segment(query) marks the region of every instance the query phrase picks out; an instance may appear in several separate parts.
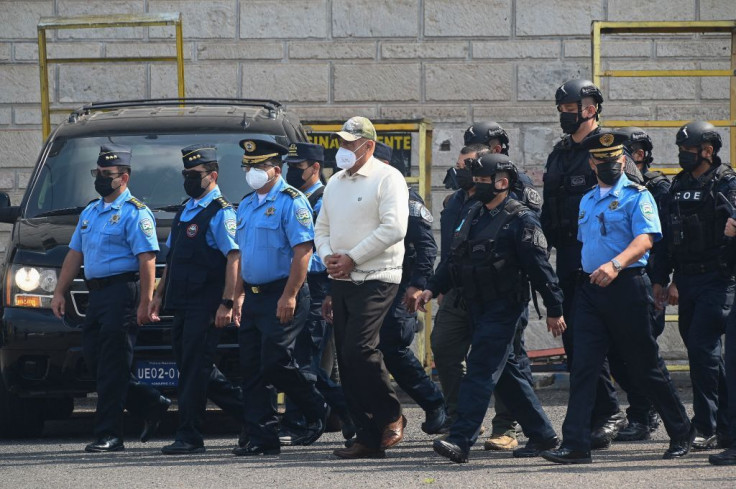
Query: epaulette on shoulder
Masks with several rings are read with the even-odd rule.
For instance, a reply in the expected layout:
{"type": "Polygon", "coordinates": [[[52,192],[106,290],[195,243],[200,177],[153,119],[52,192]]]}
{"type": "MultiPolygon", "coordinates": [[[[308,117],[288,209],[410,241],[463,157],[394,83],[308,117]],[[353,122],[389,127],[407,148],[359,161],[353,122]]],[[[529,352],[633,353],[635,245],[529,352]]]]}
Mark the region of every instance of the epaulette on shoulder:
{"type": "Polygon", "coordinates": [[[146,208],[146,204],[145,204],[136,198],[134,197],[130,197],[126,202],[130,203],[137,207],[138,209],[142,209],[146,208]]]}
{"type": "Polygon", "coordinates": [[[647,189],[646,188],[646,187],[637,183],[633,182],[629,182],[627,185],[627,187],[631,187],[636,189],[640,192],[642,192],[647,189]]]}
{"type": "Polygon", "coordinates": [[[214,199],[219,205],[220,205],[222,209],[224,209],[232,207],[232,204],[222,197],[218,197],[214,199]]]}
{"type": "Polygon", "coordinates": [[[299,191],[292,187],[288,186],[284,186],[282,190],[282,192],[287,194],[288,195],[293,199],[295,199],[301,195],[299,191]]]}

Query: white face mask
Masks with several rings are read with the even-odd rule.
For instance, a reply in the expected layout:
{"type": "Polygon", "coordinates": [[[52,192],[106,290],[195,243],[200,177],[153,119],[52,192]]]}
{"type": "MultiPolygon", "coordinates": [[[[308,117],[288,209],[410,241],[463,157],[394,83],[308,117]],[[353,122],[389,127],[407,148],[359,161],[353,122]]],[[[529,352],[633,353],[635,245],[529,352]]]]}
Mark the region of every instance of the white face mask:
{"type": "MultiPolygon", "coordinates": [[[[342,169],[347,170],[351,169],[355,165],[357,158],[355,152],[342,147],[340,147],[337,152],[335,157],[337,166],[342,169]]],[[[366,141],[356,149],[356,151],[365,145],[368,142],[366,141]]]]}
{"type": "Polygon", "coordinates": [[[259,190],[264,186],[271,180],[268,175],[267,171],[261,169],[255,168],[251,168],[246,174],[246,180],[249,186],[255,190],[259,190]]]}

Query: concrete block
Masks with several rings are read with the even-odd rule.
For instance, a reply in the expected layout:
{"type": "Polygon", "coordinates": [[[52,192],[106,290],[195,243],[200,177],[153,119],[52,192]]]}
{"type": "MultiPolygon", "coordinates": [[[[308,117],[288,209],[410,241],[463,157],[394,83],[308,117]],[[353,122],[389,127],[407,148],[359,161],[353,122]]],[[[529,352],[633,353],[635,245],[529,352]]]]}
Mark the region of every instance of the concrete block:
{"type": "Polygon", "coordinates": [[[197,60],[249,60],[254,59],[275,60],[279,60],[283,58],[284,46],[283,42],[235,42],[231,43],[217,42],[201,42],[197,44],[197,60]]]}
{"type": "MultiPolygon", "coordinates": [[[[230,98],[237,97],[237,65],[232,63],[201,63],[194,65],[188,65],[185,69],[185,88],[187,97],[213,97],[230,98]]],[[[177,97],[177,79],[176,68],[174,64],[161,65],[161,64],[151,66],[151,97],[177,97]]]]}
{"type": "MultiPolygon", "coordinates": [[[[698,93],[698,80],[694,78],[662,77],[651,78],[641,77],[631,78],[612,78],[608,80],[608,100],[692,100],[696,98],[698,93]]],[[[632,62],[610,61],[603,64],[606,69],[652,70],[657,69],[697,69],[697,63],[685,61],[672,61],[668,60],[654,62],[632,62]]]]}
{"type": "Polygon", "coordinates": [[[433,167],[440,167],[444,173],[450,167],[455,166],[461,149],[464,147],[463,136],[465,131],[470,124],[469,120],[466,124],[456,124],[449,127],[435,127],[433,134],[432,146],[433,160],[433,167]]]}
{"type": "Polygon", "coordinates": [[[12,121],[12,110],[10,106],[6,106],[8,107],[0,107],[0,125],[10,125],[12,121]]]}
{"type": "Polygon", "coordinates": [[[289,110],[297,114],[301,121],[345,121],[351,117],[358,115],[372,119],[377,119],[377,112],[376,106],[356,105],[333,105],[327,106],[323,105],[309,106],[311,105],[302,106],[288,105],[289,110]]]}
{"type": "Polygon", "coordinates": [[[474,101],[509,100],[513,94],[513,83],[512,79],[513,69],[512,64],[502,63],[426,63],[425,68],[425,93],[427,101],[474,101]]]}
{"type": "Polygon", "coordinates": [[[377,50],[375,41],[353,41],[349,42],[335,41],[322,42],[320,41],[290,41],[288,51],[288,57],[291,59],[375,59],[377,50]]]}
{"type": "Polygon", "coordinates": [[[0,189],[7,190],[14,189],[16,185],[16,171],[13,169],[2,169],[0,172],[0,189]]]}
{"type": "Polygon", "coordinates": [[[656,110],[656,120],[706,120],[729,119],[729,108],[727,103],[716,103],[712,102],[708,103],[703,102],[696,104],[685,104],[657,105],[656,110]]]}
{"type": "Polygon", "coordinates": [[[294,63],[283,64],[252,63],[242,65],[242,93],[243,97],[270,98],[281,101],[316,102],[328,102],[329,80],[329,65],[325,63],[311,64],[298,64],[294,63]]]}
{"type": "Polygon", "coordinates": [[[420,65],[416,63],[394,64],[382,63],[380,64],[334,64],[334,100],[338,102],[384,101],[420,101],[420,65]]]}
{"type": "Polygon", "coordinates": [[[528,103],[509,105],[502,105],[498,104],[488,105],[473,104],[473,120],[491,120],[496,121],[503,125],[505,123],[523,123],[527,122],[538,123],[554,123],[558,121],[559,117],[554,103],[528,103]]]}
{"type": "Polygon", "coordinates": [[[517,86],[517,97],[518,101],[531,100],[553,100],[557,88],[566,81],[573,78],[590,78],[590,68],[589,63],[561,62],[552,62],[550,63],[526,64],[518,65],[517,86]]]}
{"type": "MultiPolygon", "coordinates": [[[[47,44],[47,58],[53,58],[100,57],[101,53],[101,43],[79,42],[64,42],[62,43],[51,43],[47,44]]],[[[28,61],[38,62],[38,44],[35,42],[27,42],[25,43],[15,43],[14,48],[14,59],[19,62],[28,61]]]]}
{"type": "MultiPolygon", "coordinates": [[[[188,0],[148,0],[148,11],[153,13],[160,12],[180,12],[182,16],[183,37],[188,40],[195,39],[234,39],[236,35],[237,9],[236,0],[210,0],[201,2],[188,0]]],[[[167,38],[174,39],[176,34],[173,26],[150,28],[149,33],[150,38],[167,38]]]]}
{"type": "Polygon", "coordinates": [[[603,123],[607,119],[640,119],[645,120],[654,118],[656,107],[655,105],[633,105],[629,103],[618,103],[605,100],[603,105],[602,118],[603,123]]]}
{"type": "Polygon", "coordinates": [[[588,0],[567,0],[562,4],[555,2],[540,2],[536,0],[516,0],[516,35],[521,36],[560,35],[568,36],[575,35],[590,35],[590,24],[592,19],[604,20],[602,2],[592,2],[588,0]]]}
{"type": "MultiPolygon", "coordinates": [[[[22,65],[0,64],[0,98],[0,103],[38,103],[40,99],[39,86],[39,69],[37,65],[22,65]]],[[[53,76],[49,76],[51,84],[53,81],[53,76]]]]}
{"type": "Polygon", "coordinates": [[[0,31],[0,38],[5,39],[37,39],[37,24],[41,17],[45,17],[53,15],[54,3],[52,0],[46,1],[8,1],[0,2],[0,17],[3,21],[3,27],[0,31]]]}
{"type": "Polygon", "coordinates": [[[473,59],[483,58],[502,59],[536,59],[559,58],[561,49],[560,42],[556,40],[522,41],[504,40],[506,41],[476,41],[472,43],[472,55],[473,59]]]}
{"type": "MultiPolygon", "coordinates": [[[[701,98],[709,100],[723,100],[724,107],[729,104],[728,100],[730,96],[730,79],[726,77],[705,77],[700,79],[701,87],[701,98]]],[[[731,68],[727,60],[722,61],[700,62],[700,68],[710,70],[726,70],[731,68]]]]}
{"type": "Polygon", "coordinates": [[[0,61],[9,61],[11,57],[11,56],[12,48],[11,50],[12,45],[9,43],[0,43],[0,61]]]}
{"type": "Polygon", "coordinates": [[[19,125],[41,125],[41,111],[39,105],[16,105],[14,108],[14,124],[19,125]]]}
{"type": "Polygon", "coordinates": [[[381,45],[381,57],[385,59],[393,58],[414,59],[449,58],[459,58],[463,59],[467,58],[469,51],[468,42],[413,42],[409,43],[389,42],[383,42],[381,45]]]}
{"type": "Polygon", "coordinates": [[[715,57],[726,58],[730,57],[731,51],[731,42],[730,37],[710,37],[690,40],[686,42],[678,41],[660,41],[656,42],[656,55],[659,57],[685,57],[692,58],[715,57]]]}
{"type": "MultiPolygon", "coordinates": [[[[154,42],[148,42],[134,43],[126,42],[112,42],[104,44],[105,54],[106,57],[138,57],[169,56],[176,56],[176,47],[174,42],[154,42]]],[[[192,59],[193,43],[186,41],[183,45],[183,53],[184,59],[188,61],[192,59]]]]}
{"type": "MultiPolygon", "coordinates": [[[[94,15],[129,14],[139,14],[145,12],[145,0],[57,0],[57,7],[58,15],[63,16],[94,15]]],[[[65,29],[57,31],[57,39],[119,39],[144,38],[146,28],[115,28],[93,29],[65,29]]]]}
{"type": "Polygon", "coordinates": [[[240,37],[246,39],[283,38],[325,38],[328,34],[328,13],[326,0],[292,0],[288,2],[277,0],[249,0],[240,3],[240,37]]]}
{"type": "Polygon", "coordinates": [[[731,0],[700,0],[699,4],[700,10],[700,20],[715,20],[732,19],[736,18],[736,4],[731,0]]]}
{"type": "Polygon", "coordinates": [[[144,98],[146,94],[146,69],[142,64],[128,64],[86,65],[79,66],[63,65],[59,66],[59,102],[65,103],[144,98]]]}
{"type": "Polygon", "coordinates": [[[17,173],[18,182],[17,180],[19,190],[27,188],[31,177],[33,173],[32,171],[24,170],[18,170],[17,173]]]}
{"type": "Polygon", "coordinates": [[[376,2],[372,0],[352,0],[348,2],[340,1],[332,3],[332,36],[337,38],[346,37],[416,37],[418,33],[419,0],[393,0],[389,2],[376,2]]]}
{"type": "Polygon", "coordinates": [[[424,35],[428,37],[505,37],[511,35],[511,0],[457,0],[453,1],[441,0],[424,0],[424,35]]]}
{"type": "Polygon", "coordinates": [[[419,119],[423,118],[444,123],[464,123],[469,121],[469,107],[466,105],[432,105],[423,104],[419,105],[382,105],[380,111],[382,119],[398,120],[405,119],[419,119]]]}
{"type": "Polygon", "coordinates": [[[658,21],[695,20],[695,2],[692,0],[671,0],[664,2],[655,1],[645,2],[640,2],[636,0],[608,0],[608,20],[613,21],[658,21]]]}
{"type": "MultiPolygon", "coordinates": [[[[0,168],[33,168],[40,150],[43,142],[40,130],[14,129],[5,129],[0,132],[0,148],[4,148],[0,153],[0,168]]],[[[17,204],[21,201],[17,199],[11,202],[17,204]]]]}
{"type": "Polygon", "coordinates": [[[535,125],[525,126],[523,133],[523,138],[522,149],[524,156],[524,167],[535,168],[543,168],[546,163],[547,158],[554,146],[559,141],[562,131],[557,127],[535,125]]]}
{"type": "MultiPolygon", "coordinates": [[[[617,57],[632,58],[647,58],[651,56],[652,52],[652,41],[615,41],[605,37],[601,44],[601,56],[604,58],[617,57]]],[[[564,40],[564,58],[585,58],[589,59],[591,55],[591,41],[589,40],[564,40]]]]}

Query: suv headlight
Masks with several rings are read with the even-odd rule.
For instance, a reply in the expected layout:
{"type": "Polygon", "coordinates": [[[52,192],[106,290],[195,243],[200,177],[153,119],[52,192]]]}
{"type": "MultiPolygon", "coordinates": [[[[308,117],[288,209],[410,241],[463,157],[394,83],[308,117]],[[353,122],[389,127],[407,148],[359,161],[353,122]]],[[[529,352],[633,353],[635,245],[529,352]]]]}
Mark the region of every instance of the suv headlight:
{"type": "Polygon", "coordinates": [[[54,268],[45,268],[15,264],[11,268],[6,278],[6,290],[5,299],[6,305],[14,307],[50,308],[53,292],[57,284],[59,270],[54,268]]]}

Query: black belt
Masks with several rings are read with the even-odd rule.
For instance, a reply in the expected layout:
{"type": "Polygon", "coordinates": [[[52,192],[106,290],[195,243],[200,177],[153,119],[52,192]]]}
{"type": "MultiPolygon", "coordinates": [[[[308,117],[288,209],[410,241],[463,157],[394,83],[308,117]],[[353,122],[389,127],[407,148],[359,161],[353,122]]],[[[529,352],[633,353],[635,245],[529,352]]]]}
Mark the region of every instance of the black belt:
{"type": "MultiPolygon", "coordinates": [[[[619,272],[617,278],[620,277],[634,276],[643,275],[646,273],[645,267],[638,266],[640,267],[625,268],[619,272]]],[[[585,282],[589,282],[590,276],[591,274],[585,272],[579,269],[579,280],[581,283],[585,282]]]]}
{"type": "Polygon", "coordinates": [[[711,261],[703,263],[695,263],[681,264],[678,271],[684,274],[690,275],[703,274],[712,272],[717,271],[721,271],[723,268],[719,261],[711,261]]]}
{"type": "Polygon", "coordinates": [[[113,284],[123,282],[134,282],[138,280],[139,276],[137,272],[128,272],[103,278],[87,279],[84,281],[89,291],[99,290],[113,284]]]}
{"type": "Polygon", "coordinates": [[[283,292],[285,286],[289,278],[284,278],[271,282],[263,284],[250,284],[244,281],[244,287],[246,294],[250,293],[255,294],[269,293],[276,292],[283,292]]]}

